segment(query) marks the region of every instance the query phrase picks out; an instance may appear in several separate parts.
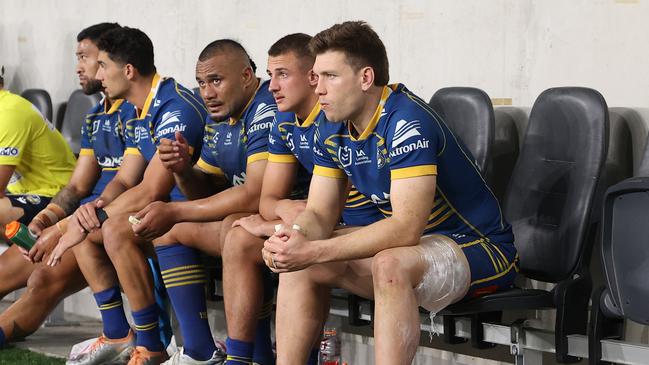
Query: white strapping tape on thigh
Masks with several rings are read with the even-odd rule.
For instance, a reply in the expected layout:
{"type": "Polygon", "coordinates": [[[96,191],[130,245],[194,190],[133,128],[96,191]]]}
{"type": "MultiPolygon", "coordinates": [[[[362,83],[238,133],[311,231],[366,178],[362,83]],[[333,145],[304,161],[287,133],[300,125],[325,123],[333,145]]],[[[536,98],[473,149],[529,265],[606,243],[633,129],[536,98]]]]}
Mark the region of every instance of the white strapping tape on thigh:
{"type": "Polygon", "coordinates": [[[431,312],[431,327],[435,325],[432,322],[436,314],[447,306],[463,298],[469,289],[470,283],[470,268],[468,262],[461,249],[452,239],[442,235],[430,235],[422,237],[419,247],[423,258],[427,264],[427,268],[420,283],[415,287],[415,292],[419,305],[431,312]]]}

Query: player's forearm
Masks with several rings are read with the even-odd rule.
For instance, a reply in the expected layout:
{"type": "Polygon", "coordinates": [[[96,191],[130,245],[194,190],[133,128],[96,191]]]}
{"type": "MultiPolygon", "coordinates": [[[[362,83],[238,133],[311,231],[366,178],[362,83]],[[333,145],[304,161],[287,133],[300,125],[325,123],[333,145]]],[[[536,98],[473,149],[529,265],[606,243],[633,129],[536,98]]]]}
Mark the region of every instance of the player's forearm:
{"type": "Polygon", "coordinates": [[[259,212],[262,217],[267,221],[276,220],[280,217],[276,214],[276,208],[281,199],[275,196],[265,195],[260,198],[259,208],[259,212]]]}
{"type": "Polygon", "coordinates": [[[402,220],[391,217],[377,222],[347,234],[327,239],[312,242],[319,252],[317,263],[368,258],[372,257],[381,251],[391,248],[418,245],[423,231],[420,226],[406,220],[402,220]]]}
{"type": "Polygon", "coordinates": [[[137,212],[144,208],[150,203],[155,201],[167,199],[169,192],[164,193],[164,192],[157,190],[147,185],[140,184],[121,194],[106,207],[105,210],[109,217],[120,213],[137,212]]]}
{"type": "Polygon", "coordinates": [[[72,214],[79,206],[80,200],[84,197],[88,195],[88,191],[79,191],[75,186],[67,185],[61,190],[57,193],[51,201],[52,204],[56,204],[64,211],[66,215],[72,214]]]}
{"type": "Polygon", "coordinates": [[[104,202],[106,204],[110,203],[123,193],[132,187],[130,187],[116,177],[115,176],[106,186],[102,192],[100,197],[104,202]]]}
{"type": "Polygon", "coordinates": [[[238,185],[225,190],[210,197],[192,201],[172,203],[173,208],[177,215],[179,221],[198,222],[223,220],[226,216],[236,213],[256,213],[259,208],[259,194],[250,193],[244,185],[238,185]]]}
{"type": "Polygon", "coordinates": [[[182,174],[174,174],[174,178],[178,187],[183,193],[188,200],[193,200],[205,198],[215,194],[221,186],[215,186],[214,182],[209,175],[199,170],[193,168],[182,174]]]}

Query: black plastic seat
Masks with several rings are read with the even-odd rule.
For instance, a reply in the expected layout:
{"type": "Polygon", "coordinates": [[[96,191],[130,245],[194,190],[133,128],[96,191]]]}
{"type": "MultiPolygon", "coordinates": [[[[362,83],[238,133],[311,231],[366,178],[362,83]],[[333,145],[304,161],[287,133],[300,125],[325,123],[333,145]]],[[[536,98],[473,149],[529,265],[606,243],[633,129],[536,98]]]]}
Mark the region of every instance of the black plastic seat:
{"type": "Polygon", "coordinates": [[[78,89],[72,93],[67,103],[63,120],[59,128],[63,136],[68,143],[74,153],[78,155],[80,148],[80,139],[81,127],[84,121],[84,119],[89,110],[101,100],[101,94],[85,95],[82,90],[78,89]]]}
{"type": "Polygon", "coordinates": [[[51,98],[49,94],[46,90],[42,89],[27,89],[22,92],[21,96],[31,102],[41,113],[47,120],[52,121],[53,110],[51,98]]]}
{"type": "Polygon", "coordinates": [[[621,340],[624,336],[624,323],[626,319],[645,325],[649,325],[649,312],[646,307],[649,302],[649,287],[646,283],[649,273],[649,216],[647,212],[649,208],[649,143],[647,143],[636,177],[627,179],[609,188],[605,196],[602,214],[601,257],[605,275],[605,285],[598,288],[593,292],[589,332],[589,364],[609,364],[601,360],[602,354],[601,339],[612,339],[621,340]]]}
{"type": "Polygon", "coordinates": [[[476,164],[480,169],[485,177],[490,177],[491,165],[491,150],[494,144],[495,132],[495,122],[494,111],[489,96],[481,89],[469,87],[451,87],[438,90],[429,101],[429,105],[440,115],[446,124],[468,149],[474,157],[476,164]]]}
{"type": "MultiPolygon", "coordinates": [[[[591,89],[575,87],[546,89],[537,99],[531,112],[519,158],[514,169],[505,200],[504,213],[514,230],[520,261],[520,273],[531,279],[556,284],[551,291],[518,288],[459,302],[446,308],[440,314],[445,315],[445,326],[455,322],[446,319],[455,316],[470,316],[473,322],[472,341],[476,347],[491,347],[482,341],[481,322],[498,321],[502,310],[557,308],[555,328],[556,358],[561,364],[580,360],[568,355],[567,335],[586,334],[587,311],[591,282],[588,266],[595,230],[589,218],[601,172],[606,158],[609,122],[606,102],[600,93],[591,89]]],[[[445,337],[451,344],[462,340],[453,337],[453,328],[444,328],[445,337]]]]}

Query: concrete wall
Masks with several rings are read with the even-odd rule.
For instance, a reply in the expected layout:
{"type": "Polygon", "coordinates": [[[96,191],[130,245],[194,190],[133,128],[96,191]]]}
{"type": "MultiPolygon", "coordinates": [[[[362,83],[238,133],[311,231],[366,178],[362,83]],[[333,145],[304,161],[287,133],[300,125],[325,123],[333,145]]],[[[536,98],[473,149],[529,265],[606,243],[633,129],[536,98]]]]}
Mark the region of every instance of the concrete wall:
{"type": "Polygon", "coordinates": [[[187,86],[194,87],[194,67],[197,54],[210,41],[224,36],[239,39],[263,71],[267,48],[278,38],[288,33],[301,31],[313,34],[337,22],[349,19],[364,19],[374,26],[386,44],[391,63],[392,81],[403,82],[427,100],[440,87],[461,85],[481,87],[492,97],[511,98],[514,105],[529,106],[541,91],[552,86],[581,85],[596,88],[602,92],[611,106],[649,106],[649,72],[643,71],[649,63],[649,33],[646,21],[649,15],[649,3],[641,0],[489,0],[427,1],[397,0],[349,1],[342,0],[314,1],[232,1],[196,0],[192,1],[152,0],[96,2],[73,0],[46,1],[36,0],[0,0],[0,64],[6,65],[8,89],[19,92],[26,88],[46,88],[52,95],[55,107],[66,99],[77,84],[74,72],[75,35],[83,27],[102,21],[115,21],[145,30],[154,41],[158,69],[163,75],[174,76],[187,86]]]}

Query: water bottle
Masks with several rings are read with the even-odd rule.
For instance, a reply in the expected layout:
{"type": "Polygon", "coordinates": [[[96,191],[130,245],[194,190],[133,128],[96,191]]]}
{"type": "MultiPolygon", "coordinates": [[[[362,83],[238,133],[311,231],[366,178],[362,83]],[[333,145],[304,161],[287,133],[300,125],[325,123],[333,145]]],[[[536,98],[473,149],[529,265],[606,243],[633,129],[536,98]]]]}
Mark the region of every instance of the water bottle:
{"type": "Polygon", "coordinates": [[[33,233],[23,224],[17,221],[13,221],[5,226],[5,237],[13,243],[20,247],[21,247],[28,251],[32,248],[36,241],[38,237],[33,233]]]}
{"type": "Polygon", "coordinates": [[[338,333],[337,329],[334,327],[325,327],[323,337],[321,341],[320,346],[319,365],[341,365],[341,342],[338,333]]]}

